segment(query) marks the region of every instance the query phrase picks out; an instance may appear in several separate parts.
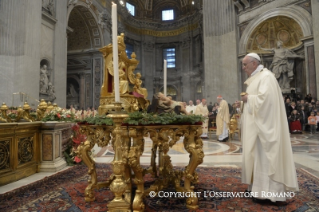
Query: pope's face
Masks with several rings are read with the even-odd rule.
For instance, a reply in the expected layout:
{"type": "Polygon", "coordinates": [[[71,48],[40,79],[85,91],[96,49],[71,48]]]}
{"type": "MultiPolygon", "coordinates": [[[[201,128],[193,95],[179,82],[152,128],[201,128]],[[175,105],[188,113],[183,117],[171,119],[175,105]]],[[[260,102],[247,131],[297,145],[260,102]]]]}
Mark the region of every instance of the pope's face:
{"type": "Polygon", "coordinates": [[[251,57],[247,56],[245,56],[242,62],[242,68],[249,77],[256,69],[256,63],[251,57]]]}

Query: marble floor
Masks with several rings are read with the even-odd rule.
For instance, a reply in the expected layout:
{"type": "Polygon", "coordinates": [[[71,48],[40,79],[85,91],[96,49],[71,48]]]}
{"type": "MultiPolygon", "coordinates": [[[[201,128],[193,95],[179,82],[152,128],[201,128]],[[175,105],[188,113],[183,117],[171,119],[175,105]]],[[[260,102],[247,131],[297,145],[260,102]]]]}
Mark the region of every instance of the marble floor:
{"type": "MultiPolygon", "coordinates": [[[[204,161],[200,166],[205,167],[216,167],[220,166],[235,167],[241,167],[242,155],[242,146],[236,133],[232,141],[224,142],[217,142],[215,134],[210,133],[208,139],[203,139],[203,149],[205,154],[204,161]]],[[[301,168],[307,171],[313,175],[319,178],[319,134],[309,134],[307,131],[302,134],[290,134],[291,138],[294,160],[296,168],[301,168]]],[[[189,156],[183,146],[182,137],[169,151],[173,165],[178,166],[186,166],[189,160],[189,156]]],[[[13,183],[0,187],[0,194],[1,194],[41,179],[55,173],[41,172],[28,177],[13,183]]],[[[114,153],[111,146],[101,148],[96,146],[93,149],[94,158],[97,163],[110,163],[113,159],[114,153]]],[[[144,153],[141,158],[141,164],[145,165],[149,165],[150,161],[152,141],[148,138],[145,138],[145,146],[144,153]]]]}

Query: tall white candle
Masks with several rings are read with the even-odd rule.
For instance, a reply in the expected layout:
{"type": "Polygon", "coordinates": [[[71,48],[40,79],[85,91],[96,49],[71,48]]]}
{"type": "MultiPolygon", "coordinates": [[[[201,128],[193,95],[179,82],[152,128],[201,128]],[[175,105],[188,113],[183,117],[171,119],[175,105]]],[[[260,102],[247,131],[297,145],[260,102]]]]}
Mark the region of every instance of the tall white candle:
{"type": "Polygon", "coordinates": [[[167,96],[167,62],[168,61],[164,60],[164,66],[163,64],[164,68],[164,77],[163,75],[164,81],[163,86],[164,90],[163,88],[164,92],[164,95],[167,96]]]}
{"type": "Polygon", "coordinates": [[[114,79],[115,98],[115,102],[120,102],[119,82],[119,78],[118,59],[118,51],[117,32],[117,6],[113,1],[112,4],[112,35],[113,41],[112,39],[113,47],[113,61],[114,79]]]}

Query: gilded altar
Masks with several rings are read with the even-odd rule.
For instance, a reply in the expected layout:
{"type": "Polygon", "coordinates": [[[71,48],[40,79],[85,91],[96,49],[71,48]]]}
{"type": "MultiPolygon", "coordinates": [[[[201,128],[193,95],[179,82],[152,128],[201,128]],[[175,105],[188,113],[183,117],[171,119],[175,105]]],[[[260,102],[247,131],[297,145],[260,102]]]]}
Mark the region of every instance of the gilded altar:
{"type": "Polygon", "coordinates": [[[187,208],[194,210],[198,208],[198,198],[194,191],[194,185],[198,183],[198,176],[195,170],[199,164],[203,162],[204,155],[203,150],[203,144],[200,137],[201,133],[201,125],[169,125],[147,126],[122,126],[123,114],[111,114],[115,121],[115,126],[81,125],[81,132],[87,135],[87,140],[78,147],[78,154],[83,160],[89,169],[88,173],[91,178],[85,190],[85,200],[88,202],[95,200],[94,189],[99,189],[103,187],[109,187],[116,197],[108,204],[109,211],[144,211],[144,207],[143,198],[148,195],[152,197],[156,196],[160,191],[171,186],[175,187],[176,192],[186,193],[190,194],[186,199],[186,204],[187,208]],[[101,147],[107,146],[110,142],[115,152],[114,159],[112,163],[113,173],[105,182],[97,182],[97,176],[94,162],[88,154],[95,144],[101,147]],[[184,139],[183,142],[185,150],[189,153],[189,164],[182,170],[175,170],[171,162],[168,152],[183,135],[184,139]],[[140,160],[144,150],[144,137],[151,137],[152,143],[152,152],[149,167],[141,167],[140,160]],[[149,188],[145,188],[143,178],[145,174],[150,174],[157,179],[154,182],[149,188]],[[132,185],[135,184],[137,188],[133,197],[132,185]],[[181,185],[183,180],[184,186],[181,185]]]}
{"type": "Polygon", "coordinates": [[[198,208],[198,198],[194,191],[194,184],[198,183],[198,176],[195,170],[199,164],[203,162],[204,155],[203,150],[203,144],[200,136],[202,133],[201,125],[160,125],[144,126],[140,125],[136,126],[123,125],[123,120],[130,116],[126,113],[146,109],[149,105],[149,100],[147,100],[147,90],[141,87],[142,83],[140,73],[133,74],[138,64],[135,53],[131,55],[132,59],[128,59],[125,51],[124,34],[118,37],[118,51],[119,67],[113,67],[113,62],[112,43],[99,50],[103,53],[104,61],[104,76],[100,99],[99,115],[109,114],[107,116],[113,120],[113,126],[81,125],[80,132],[88,138],[78,146],[76,153],[88,167],[88,172],[90,179],[85,190],[85,200],[88,202],[95,200],[94,189],[98,189],[104,187],[109,187],[114,195],[114,199],[108,203],[108,207],[109,211],[144,211],[144,207],[143,198],[148,195],[154,197],[163,189],[174,186],[177,192],[186,193],[192,195],[186,195],[186,205],[189,209],[194,210],[198,208]],[[96,143],[100,148],[110,144],[113,148],[115,154],[112,163],[113,173],[105,182],[97,182],[97,177],[95,163],[89,154],[96,143]],[[182,170],[175,170],[168,154],[169,149],[176,144],[176,143],[182,136],[185,150],[189,153],[189,164],[182,170]],[[140,158],[144,151],[144,137],[149,137],[152,141],[152,152],[149,167],[145,168],[140,165],[140,158]],[[114,68],[118,68],[119,74],[119,80],[120,102],[115,102],[114,85],[114,68]],[[145,174],[150,174],[156,178],[153,184],[149,188],[145,188],[143,178],[145,174]],[[137,188],[136,192],[132,191],[133,183],[137,188]]]}

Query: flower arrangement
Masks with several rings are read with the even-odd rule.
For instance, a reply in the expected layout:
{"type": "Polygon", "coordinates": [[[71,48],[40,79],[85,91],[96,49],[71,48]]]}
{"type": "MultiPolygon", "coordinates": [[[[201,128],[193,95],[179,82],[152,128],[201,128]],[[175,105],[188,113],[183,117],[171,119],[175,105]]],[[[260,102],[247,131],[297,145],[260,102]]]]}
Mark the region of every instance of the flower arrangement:
{"type": "Polygon", "coordinates": [[[73,135],[72,135],[68,145],[68,148],[65,150],[64,155],[68,164],[68,165],[72,165],[77,164],[82,162],[82,160],[81,158],[77,156],[77,149],[79,145],[87,139],[86,135],[82,134],[81,134],[79,125],[75,124],[76,125],[73,125],[71,129],[72,129],[73,135]]]}
{"type": "Polygon", "coordinates": [[[74,121],[74,114],[69,110],[63,109],[59,107],[56,107],[51,110],[52,111],[47,111],[44,116],[42,120],[43,122],[52,121],[74,121]]]}

